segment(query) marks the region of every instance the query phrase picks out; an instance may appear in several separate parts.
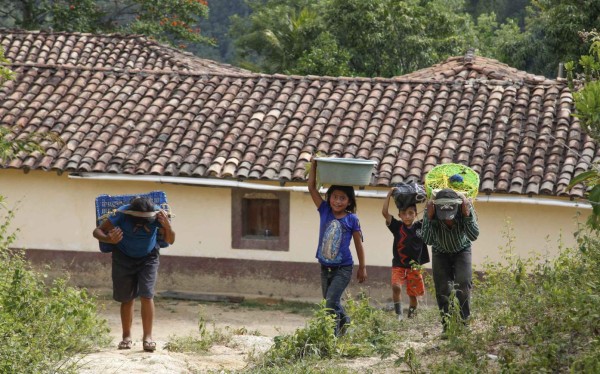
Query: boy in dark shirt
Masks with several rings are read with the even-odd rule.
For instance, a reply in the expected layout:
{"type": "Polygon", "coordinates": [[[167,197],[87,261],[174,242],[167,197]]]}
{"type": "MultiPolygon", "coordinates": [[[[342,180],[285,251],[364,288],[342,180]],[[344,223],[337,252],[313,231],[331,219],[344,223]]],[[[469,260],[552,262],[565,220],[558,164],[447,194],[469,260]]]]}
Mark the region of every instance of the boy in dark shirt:
{"type": "Polygon", "coordinates": [[[395,219],[388,211],[390,198],[395,189],[393,187],[388,193],[383,206],[382,213],[386,221],[387,226],[394,236],[393,247],[392,276],[392,284],[394,307],[399,320],[403,319],[401,303],[401,293],[402,285],[405,285],[407,294],[410,300],[410,304],[408,312],[408,318],[414,317],[418,303],[417,296],[424,296],[424,284],[422,275],[420,270],[412,268],[413,262],[417,264],[424,264],[430,261],[427,247],[421,236],[422,221],[415,221],[417,214],[416,205],[412,204],[403,209],[399,209],[399,214],[400,220],[395,219]]]}

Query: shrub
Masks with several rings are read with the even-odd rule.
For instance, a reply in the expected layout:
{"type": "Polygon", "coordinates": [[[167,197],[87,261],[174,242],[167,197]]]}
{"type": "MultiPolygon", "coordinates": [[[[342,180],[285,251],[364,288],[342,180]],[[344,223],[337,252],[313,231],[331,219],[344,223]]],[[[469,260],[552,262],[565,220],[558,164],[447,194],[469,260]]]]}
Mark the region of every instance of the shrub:
{"type": "Polygon", "coordinates": [[[458,334],[449,340],[444,349],[453,353],[447,357],[453,357],[430,367],[433,372],[486,372],[490,360],[485,359],[489,353],[497,357],[498,371],[516,373],[548,371],[555,372],[597,372],[600,364],[599,346],[600,320],[600,242],[596,236],[580,232],[579,242],[585,244],[579,249],[560,249],[560,253],[555,259],[549,260],[534,256],[525,259],[515,255],[510,244],[502,262],[486,264],[484,271],[485,277],[477,285],[473,308],[477,314],[477,328],[464,334],[458,334]]]}
{"type": "Polygon", "coordinates": [[[321,358],[329,358],[340,353],[340,348],[338,345],[338,338],[334,337],[334,332],[336,323],[335,318],[322,303],[320,308],[315,312],[314,317],[309,320],[305,328],[298,329],[292,334],[275,337],[273,346],[265,353],[263,363],[266,366],[280,366],[306,357],[321,358]]]}
{"type": "MultiPolygon", "coordinates": [[[[368,299],[360,296],[358,300],[349,299],[345,308],[352,321],[343,336],[336,337],[334,333],[336,321],[323,302],[304,328],[297,329],[293,334],[276,337],[270,350],[258,359],[258,365],[254,368],[255,372],[270,372],[271,368],[278,368],[284,372],[293,372],[292,368],[297,368],[299,364],[304,367],[309,366],[318,359],[333,360],[340,358],[368,357],[376,354],[384,358],[395,352],[395,344],[401,336],[397,333],[398,322],[383,311],[370,306],[368,299]]],[[[324,372],[316,367],[309,372],[324,372]]]]}
{"type": "Polygon", "coordinates": [[[86,291],[68,287],[66,279],[59,279],[48,285],[44,284],[44,275],[31,269],[21,252],[9,250],[9,246],[14,240],[17,234],[9,232],[9,224],[14,215],[13,211],[8,211],[0,220],[0,297],[0,373],[74,372],[78,363],[72,359],[75,355],[88,352],[94,345],[108,343],[108,329],[106,321],[98,319],[95,300],[86,291]]]}

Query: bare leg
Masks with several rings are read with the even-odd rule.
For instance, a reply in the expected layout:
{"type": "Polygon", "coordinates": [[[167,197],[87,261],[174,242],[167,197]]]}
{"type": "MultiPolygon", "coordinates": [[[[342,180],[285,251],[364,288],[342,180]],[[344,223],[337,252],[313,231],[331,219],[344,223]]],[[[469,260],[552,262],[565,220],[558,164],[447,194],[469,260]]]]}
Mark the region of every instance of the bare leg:
{"type": "Polygon", "coordinates": [[[122,337],[123,341],[131,341],[131,330],[133,318],[134,307],[134,303],[135,299],[130,301],[121,303],[120,309],[120,313],[122,326],[122,337]]]}
{"type": "Polygon", "coordinates": [[[393,299],[395,312],[398,316],[400,320],[402,317],[401,295],[401,287],[399,284],[396,284],[392,285],[393,295],[393,299]]]}
{"type": "Polygon", "coordinates": [[[418,304],[418,301],[416,296],[409,296],[410,302],[410,307],[416,308],[418,304]]]}
{"type": "Polygon", "coordinates": [[[396,303],[400,302],[401,300],[401,286],[399,285],[394,285],[392,286],[393,294],[393,302],[396,303]]]}
{"type": "Polygon", "coordinates": [[[143,331],[143,341],[152,341],[152,332],[154,313],[154,303],[153,298],[140,297],[141,303],[141,311],[143,331]]]}

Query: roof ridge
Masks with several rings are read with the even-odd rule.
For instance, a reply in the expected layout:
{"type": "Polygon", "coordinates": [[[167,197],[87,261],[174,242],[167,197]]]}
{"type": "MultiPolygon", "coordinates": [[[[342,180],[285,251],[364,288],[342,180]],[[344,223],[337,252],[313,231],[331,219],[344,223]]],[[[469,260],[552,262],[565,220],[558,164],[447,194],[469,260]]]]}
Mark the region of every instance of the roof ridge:
{"type": "Polygon", "coordinates": [[[150,40],[146,35],[140,34],[109,33],[100,33],[96,34],[92,33],[69,31],[58,31],[41,29],[39,30],[29,30],[14,28],[0,27],[0,33],[5,32],[9,32],[15,34],[28,34],[37,35],[41,34],[52,35],[75,35],[95,37],[103,38],[104,37],[117,37],[123,39],[129,39],[144,38],[142,39],[150,40]]]}
{"type": "MultiPolygon", "coordinates": [[[[105,39],[115,38],[123,40],[136,40],[145,44],[151,48],[153,47],[157,49],[165,49],[184,54],[193,57],[202,58],[192,54],[191,52],[180,50],[176,48],[160,42],[146,35],[142,34],[109,33],[97,33],[99,34],[80,32],[63,31],[43,30],[33,30],[15,29],[0,27],[0,34],[4,32],[9,32],[14,34],[29,35],[54,35],[77,36],[81,36],[105,39]]],[[[173,60],[173,55],[169,57],[173,60]]],[[[181,64],[183,62],[176,61],[181,64]]]]}
{"type": "Polygon", "coordinates": [[[209,72],[215,70],[233,74],[249,72],[242,68],[197,56],[192,53],[161,42],[153,38],[140,34],[123,34],[119,33],[99,34],[63,31],[43,30],[28,30],[9,28],[0,28],[0,37],[8,50],[6,56],[12,53],[13,61],[21,63],[54,64],[58,65],[67,63],[85,66],[88,60],[98,60],[105,64],[111,60],[123,66],[125,58],[132,65],[140,64],[144,66],[134,66],[139,69],[148,69],[152,68],[209,72]],[[37,59],[40,53],[45,55],[45,58],[37,59]],[[52,59],[46,58],[51,52],[52,59]]]}
{"type": "Polygon", "coordinates": [[[440,80],[459,81],[476,79],[491,80],[521,81],[528,85],[547,84],[565,84],[559,80],[550,78],[540,75],[536,75],[523,70],[520,70],[498,60],[490,57],[477,56],[475,48],[470,48],[461,56],[453,56],[448,58],[444,61],[425,68],[414,71],[398,77],[413,78],[419,78],[428,77],[432,80],[440,80]]]}
{"type": "Polygon", "coordinates": [[[94,67],[67,65],[39,64],[35,63],[0,63],[0,65],[7,66],[15,66],[29,68],[36,68],[58,70],[101,72],[120,74],[138,74],[143,76],[152,75],[160,75],[202,77],[217,77],[243,79],[258,79],[310,81],[358,83],[409,84],[444,85],[444,84],[453,86],[462,85],[468,86],[479,85],[510,86],[540,86],[544,87],[557,86],[567,86],[567,81],[550,80],[538,83],[531,83],[521,80],[475,79],[458,80],[448,79],[440,80],[425,78],[404,78],[401,76],[389,78],[377,77],[341,77],[306,75],[295,75],[252,73],[248,74],[240,73],[222,73],[218,72],[210,73],[195,71],[137,69],[119,68],[94,67]]]}

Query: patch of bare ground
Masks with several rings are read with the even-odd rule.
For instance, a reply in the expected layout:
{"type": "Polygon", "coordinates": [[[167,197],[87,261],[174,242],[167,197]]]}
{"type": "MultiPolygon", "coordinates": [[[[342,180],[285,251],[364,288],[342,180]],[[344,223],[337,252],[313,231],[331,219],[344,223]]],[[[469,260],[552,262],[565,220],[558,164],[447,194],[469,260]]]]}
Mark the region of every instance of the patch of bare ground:
{"type": "MultiPolygon", "coordinates": [[[[111,331],[112,345],[79,358],[80,374],[103,373],[202,373],[239,372],[249,367],[249,358],[269,349],[275,336],[292,333],[305,325],[310,316],[306,311],[299,313],[292,308],[273,307],[280,301],[269,299],[251,299],[252,307],[243,304],[214,302],[210,303],[194,301],[157,298],[153,336],[157,344],[157,350],[152,353],[143,352],[141,337],[142,331],[138,302],[133,326],[134,340],[131,350],[118,350],[117,345],[121,338],[119,307],[117,303],[106,297],[99,301],[100,315],[108,320],[111,331]],[[198,324],[201,317],[209,329],[217,329],[231,336],[223,344],[213,345],[206,353],[180,353],[168,351],[165,346],[172,337],[198,336],[198,324]]],[[[399,323],[397,332],[403,336],[394,354],[384,359],[380,357],[369,357],[335,361],[328,363],[352,372],[389,373],[411,372],[406,364],[394,363],[409,347],[414,350],[422,364],[426,363],[428,355],[435,355],[441,342],[439,338],[441,330],[433,314],[438,313],[426,306],[417,318],[399,323]]]]}
{"type": "MultiPolygon", "coordinates": [[[[128,350],[118,350],[117,346],[121,338],[121,325],[119,311],[119,304],[107,298],[102,298],[99,302],[99,314],[108,321],[112,345],[78,358],[80,367],[79,372],[85,374],[100,373],[104,374],[125,372],[132,373],[201,373],[242,370],[247,364],[248,355],[265,351],[271,346],[274,336],[290,333],[303,326],[309,317],[292,311],[253,307],[246,307],[231,303],[202,303],[195,301],[156,298],[153,336],[158,348],[152,353],[144,352],[142,348],[142,330],[138,302],[134,318],[133,329],[134,339],[132,348],[128,350]],[[218,329],[232,336],[225,345],[214,345],[207,353],[193,354],[170,352],[164,348],[171,337],[197,336],[200,317],[204,320],[208,329],[218,329]]],[[[255,303],[267,305],[278,301],[267,299],[255,299],[255,303]]]]}

